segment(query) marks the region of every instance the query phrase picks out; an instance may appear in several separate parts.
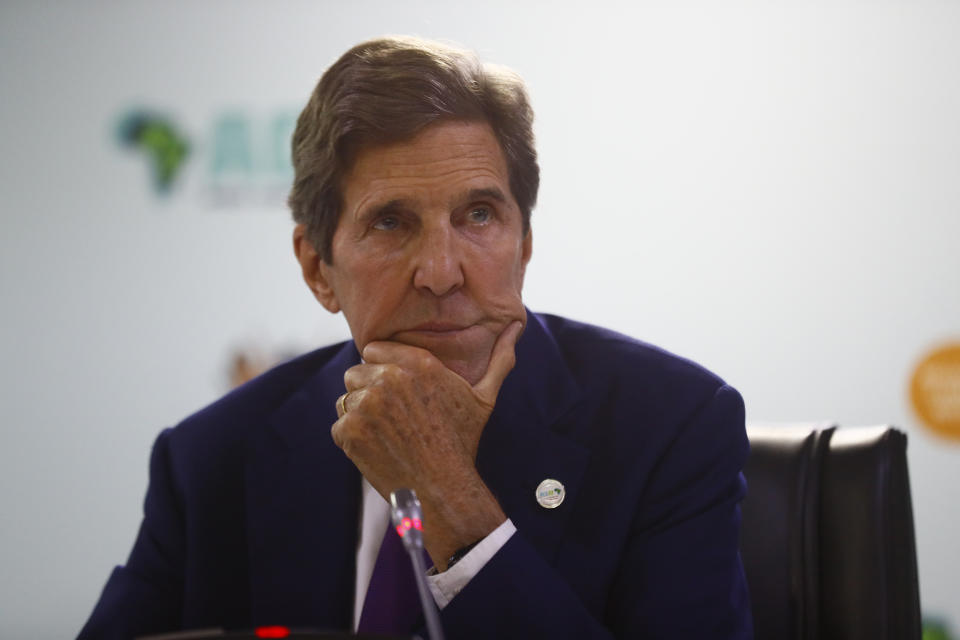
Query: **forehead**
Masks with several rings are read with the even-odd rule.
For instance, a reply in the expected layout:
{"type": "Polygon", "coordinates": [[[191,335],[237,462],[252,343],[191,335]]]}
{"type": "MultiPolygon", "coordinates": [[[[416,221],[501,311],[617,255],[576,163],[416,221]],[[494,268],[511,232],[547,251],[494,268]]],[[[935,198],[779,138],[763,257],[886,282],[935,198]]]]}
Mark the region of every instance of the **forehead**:
{"type": "Polygon", "coordinates": [[[507,167],[501,148],[489,125],[481,122],[448,121],[430,125],[409,140],[361,149],[344,181],[343,194],[347,211],[356,210],[370,203],[394,198],[415,199],[435,197],[466,189],[496,187],[509,195],[507,167]]]}

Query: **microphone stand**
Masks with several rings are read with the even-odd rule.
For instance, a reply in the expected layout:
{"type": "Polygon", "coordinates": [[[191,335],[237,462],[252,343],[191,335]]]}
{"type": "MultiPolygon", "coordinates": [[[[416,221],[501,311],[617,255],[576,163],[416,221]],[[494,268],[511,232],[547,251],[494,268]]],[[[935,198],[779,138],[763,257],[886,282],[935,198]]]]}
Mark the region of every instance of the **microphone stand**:
{"type": "Polygon", "coordinates": [[[427,626],[428,633],[431,640],[444,640],[444,637],[435,601],[429,591],[426,579],[426,569],[423,557],[422,518],[421,504],[414,491],[409,489],[399,489],[391,493],[391,521],[402,539],[404,547],[410,557],[420,600],[427,626]]]}

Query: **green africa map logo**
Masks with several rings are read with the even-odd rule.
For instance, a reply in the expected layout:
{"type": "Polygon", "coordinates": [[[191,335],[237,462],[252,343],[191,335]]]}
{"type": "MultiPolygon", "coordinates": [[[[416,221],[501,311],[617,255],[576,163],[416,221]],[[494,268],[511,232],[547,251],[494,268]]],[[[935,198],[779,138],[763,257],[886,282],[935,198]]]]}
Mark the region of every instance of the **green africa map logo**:
{"type": "Polygon", "coordinates": [[[216,207],[232,207],[240,205],[266,206],[283,205],[293,174],[290,158],[290,143],[297,113],[290,109],[277,109],[264,113],[252,113],[236,108],[225,108],[204,119],[209,125],[203,128],[181,126],[173,117],[152,109],[136,108],[123,112],[116,128],[116,138],[120,145],[135,152],[146,159],[154,193],[161,198],[169,197],[184,181],[196,186],[204,203],[216,207]],[[188,181],[184,177],[188,172],[192,178],[188,181]]]}
{"type": "Polygon", "coordinates": [[[118,137],[121,145],[143,152],[149,160],[153,185],[156,191],[161,194],[168,193],[178,173],[190,153],[190,145],[185,136],[165,117],[147,112],[136,110],[123,117],[118,128],[118,137]]]}

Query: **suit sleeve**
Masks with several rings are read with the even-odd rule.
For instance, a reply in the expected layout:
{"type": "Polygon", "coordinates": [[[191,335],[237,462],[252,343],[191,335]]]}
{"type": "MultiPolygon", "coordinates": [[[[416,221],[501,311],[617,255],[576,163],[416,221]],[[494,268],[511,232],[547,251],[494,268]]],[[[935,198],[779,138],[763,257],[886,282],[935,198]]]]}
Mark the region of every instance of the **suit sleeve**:
{"type": "Polygon", "coordinates": [[[144,518],[126,566],[116,566],[111,574],[95,608],[86,624],[78,636],[80,640],[95,639],[127,639],[140,635],[171,630],[177,627],[181,619],[184,547],[182,515],[178,507],[170,471],[169,452],[169,431],[160,434],[153,447],[150,463],[150,479],[144,506],[144,518]]]}
{"type": "MultiPolygon", "coordinates": [[[[443,623],[450,638],[629,638],[752,639],[752,622],[746,583],[738,551],[740,516],[739,504],[746,491],[741,471],[749,449],[745,433],[743,402],[736,390],[723,385],[685,424],[679,426],[638,493],[623,543],[608,551],[617,554],[617,570],[604,585],[605,593],[578,593],[559,570],[549,565],[518,531],[442,612],[443,623]]],[[[611,504],[609,508],[631,508],[611,504]]],[[[620,481],[631,482],[629,474],[620,481]]]]}

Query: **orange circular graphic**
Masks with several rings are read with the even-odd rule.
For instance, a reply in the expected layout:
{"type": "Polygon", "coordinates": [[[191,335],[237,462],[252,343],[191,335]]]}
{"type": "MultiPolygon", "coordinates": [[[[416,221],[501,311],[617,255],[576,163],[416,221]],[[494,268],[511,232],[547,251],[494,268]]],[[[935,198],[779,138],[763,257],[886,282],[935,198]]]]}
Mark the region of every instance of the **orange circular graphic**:
{"type": "Polygon", "coordinates": [[[926,426],[944,436],[960,440],[960,342],[943,346],[928,354],[921,360],[914,371],[910,385],[910,395],[914,409],[926,426]]]}

